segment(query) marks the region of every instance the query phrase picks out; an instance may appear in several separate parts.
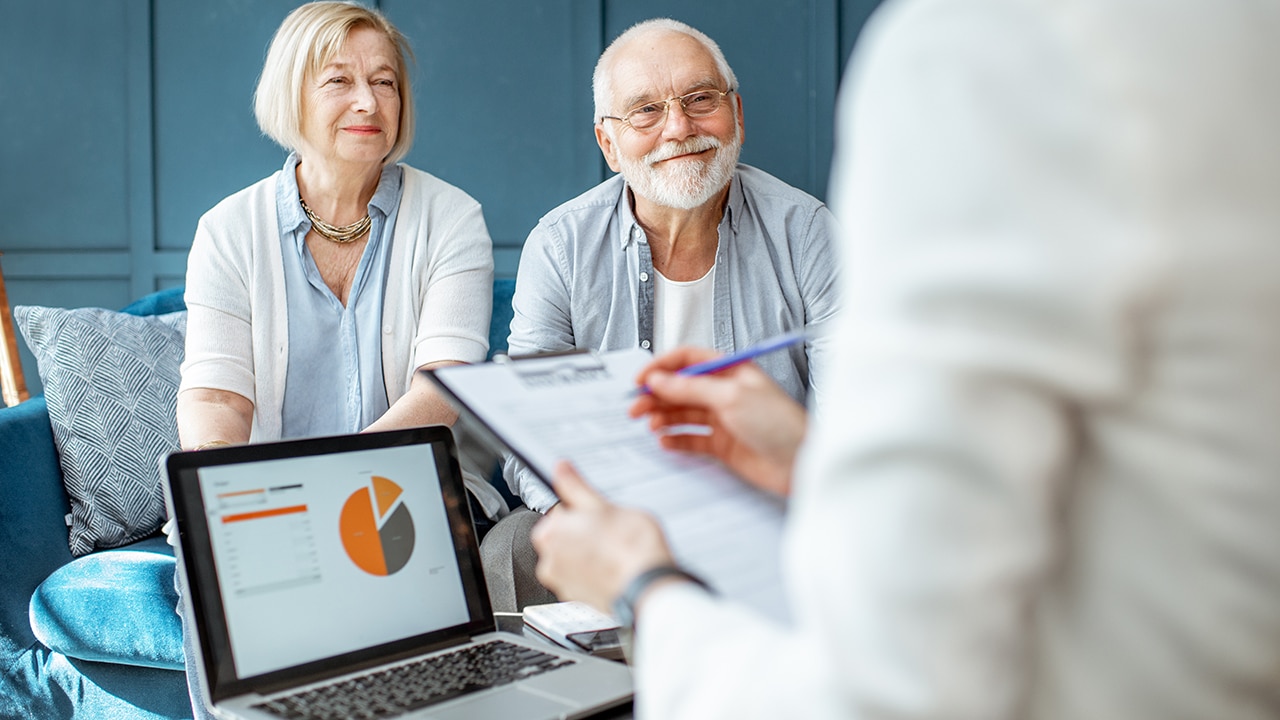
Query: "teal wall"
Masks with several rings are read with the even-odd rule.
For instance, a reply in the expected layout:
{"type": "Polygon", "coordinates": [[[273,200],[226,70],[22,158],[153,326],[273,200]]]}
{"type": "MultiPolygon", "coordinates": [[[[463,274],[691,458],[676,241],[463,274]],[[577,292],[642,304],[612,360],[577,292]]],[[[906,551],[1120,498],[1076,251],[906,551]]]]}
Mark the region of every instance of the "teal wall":
{"type": "MultiPolygon", "coordinates": [[[[271,33],[298,1],[281,0],[0,0],[0,202],[0,257],[12,304],[120,307],[139,295],[183,282],[187,250],[199,215],[225,196],[278,169],[285,154],[258,133],[251,111],[251,94],[271,33]]],[[[591,132],[590,71],[607,41],[636,21],[662,14],[689,22],[718,40],[740,80],[748,134],[742,158],[820,197],[825,196],[831,153],[834,98],[841,72],[863,22],[879,0],[383,0],[377,3],[408,36],[416,53],[417,143],[406,161],[463,188],[482,202],[493,239],[498,275],[514,276],[523,239],[541,214],[609,176],[591,132]]],[[[39,388],[33,360],[23,348],[28,385],[39,388]]]]}

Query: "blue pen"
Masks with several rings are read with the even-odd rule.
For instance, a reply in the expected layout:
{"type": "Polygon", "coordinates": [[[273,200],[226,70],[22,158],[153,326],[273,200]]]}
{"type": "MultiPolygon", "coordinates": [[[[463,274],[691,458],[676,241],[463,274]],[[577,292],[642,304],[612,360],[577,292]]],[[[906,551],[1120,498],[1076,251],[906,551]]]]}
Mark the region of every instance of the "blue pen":
{"type": "MultiPolygon", "coordinates": [[[[815,336],[815,327],[804,330],[791,332],[779,335],[734,353],[707,361],[691,365],[676,371],[677,376],[696,376],[718,372],[754,359],[762,355],[780,350],[815,336]]],[[[642,386],[633,392],[636,396],[650,393],[648,386],[642,386]]]]}

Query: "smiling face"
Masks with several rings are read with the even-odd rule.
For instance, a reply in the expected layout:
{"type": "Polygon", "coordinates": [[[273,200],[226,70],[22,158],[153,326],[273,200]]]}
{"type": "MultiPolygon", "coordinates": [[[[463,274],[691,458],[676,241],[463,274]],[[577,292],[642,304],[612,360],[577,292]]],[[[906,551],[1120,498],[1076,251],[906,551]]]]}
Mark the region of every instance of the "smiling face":
{"type": "Polygon", "coordinates": [[[368,27],[358,27],[351,31],[342,47],[328,63],[304,81],[302,108],[302,143],[298,153],[306,160],[322,161],[335,165],[381,165],[397,139],[401,106],[397,54],[391,42],[380,32],[368,27]]]}
{"type": "MultiPolygon", "coordinates": [[[[708,116],[690,120],[676,101],[671,102],[662,127],[644,134],[617,120],[605,119],[595,126],[598,143],[610,167],[624,176],[634,193],[658,205],[686,210],[696,208],[714,198],[729,183],[739,155],[743,134],[741,102],[736,92],[726,96],[719,110],[708,116]]],[[[699,89],[728,90],[711,53],[698,41],[683,33],[664,31],[641,35],[620,49],[611,71],[613,94],[609,115],[624,116],[637,106],[681,96],[699,89]]]]}

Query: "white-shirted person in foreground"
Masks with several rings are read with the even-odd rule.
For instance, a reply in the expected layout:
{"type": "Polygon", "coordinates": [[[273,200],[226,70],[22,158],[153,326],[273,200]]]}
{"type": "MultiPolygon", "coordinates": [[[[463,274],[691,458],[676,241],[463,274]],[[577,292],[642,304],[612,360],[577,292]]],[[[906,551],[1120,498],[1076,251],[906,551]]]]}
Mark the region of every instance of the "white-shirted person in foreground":
{"type": "MultiPolygon", "coordinates": [[[[823,414],[806,433],[804,413],[751,365],[715,377],[676,378],[666,372],[707,355],[689,350],[658,359],[643,379],[655,392],[632,408],[657,424],[708,421],[711,438],[668,439],[671,446],[714,452],[753,483],[786,480],[801,435],[807,435],[795,472],[784,558],[794,625],[782,627],[717,598],[674,573],[627,597],[636,615],[637,710],[644,718],[1056,718],[1082,720],[1260,719],[1280,716],[1280,86],[1280,6],[1253,0],[908,0],[887,5],[865,32],[840,108],[835,208],[843,227],[843,306],[823,414]]],[[[604,503],[564,466],[555,484],[563,503],[535,528],[539,578],[560,596],[608,608],[641,572],[675,562],[649,517],[604,503]]]]}

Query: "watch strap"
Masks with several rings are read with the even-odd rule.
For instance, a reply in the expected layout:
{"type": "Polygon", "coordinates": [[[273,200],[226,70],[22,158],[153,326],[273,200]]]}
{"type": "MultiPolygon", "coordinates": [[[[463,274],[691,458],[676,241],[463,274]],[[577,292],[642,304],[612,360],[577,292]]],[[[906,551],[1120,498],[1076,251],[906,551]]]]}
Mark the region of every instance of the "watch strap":
{"type": "Polygon", "coordinates": [[[655,581],[670,577],[676,577],[692,583],[709,592],[713,592],[709,585],[702,579],[675,565],[660,565],[641,573],[629,582],[621,594],[613,603],[613,610],[622,627],[634,630],[636,602],[655,581]]]}

